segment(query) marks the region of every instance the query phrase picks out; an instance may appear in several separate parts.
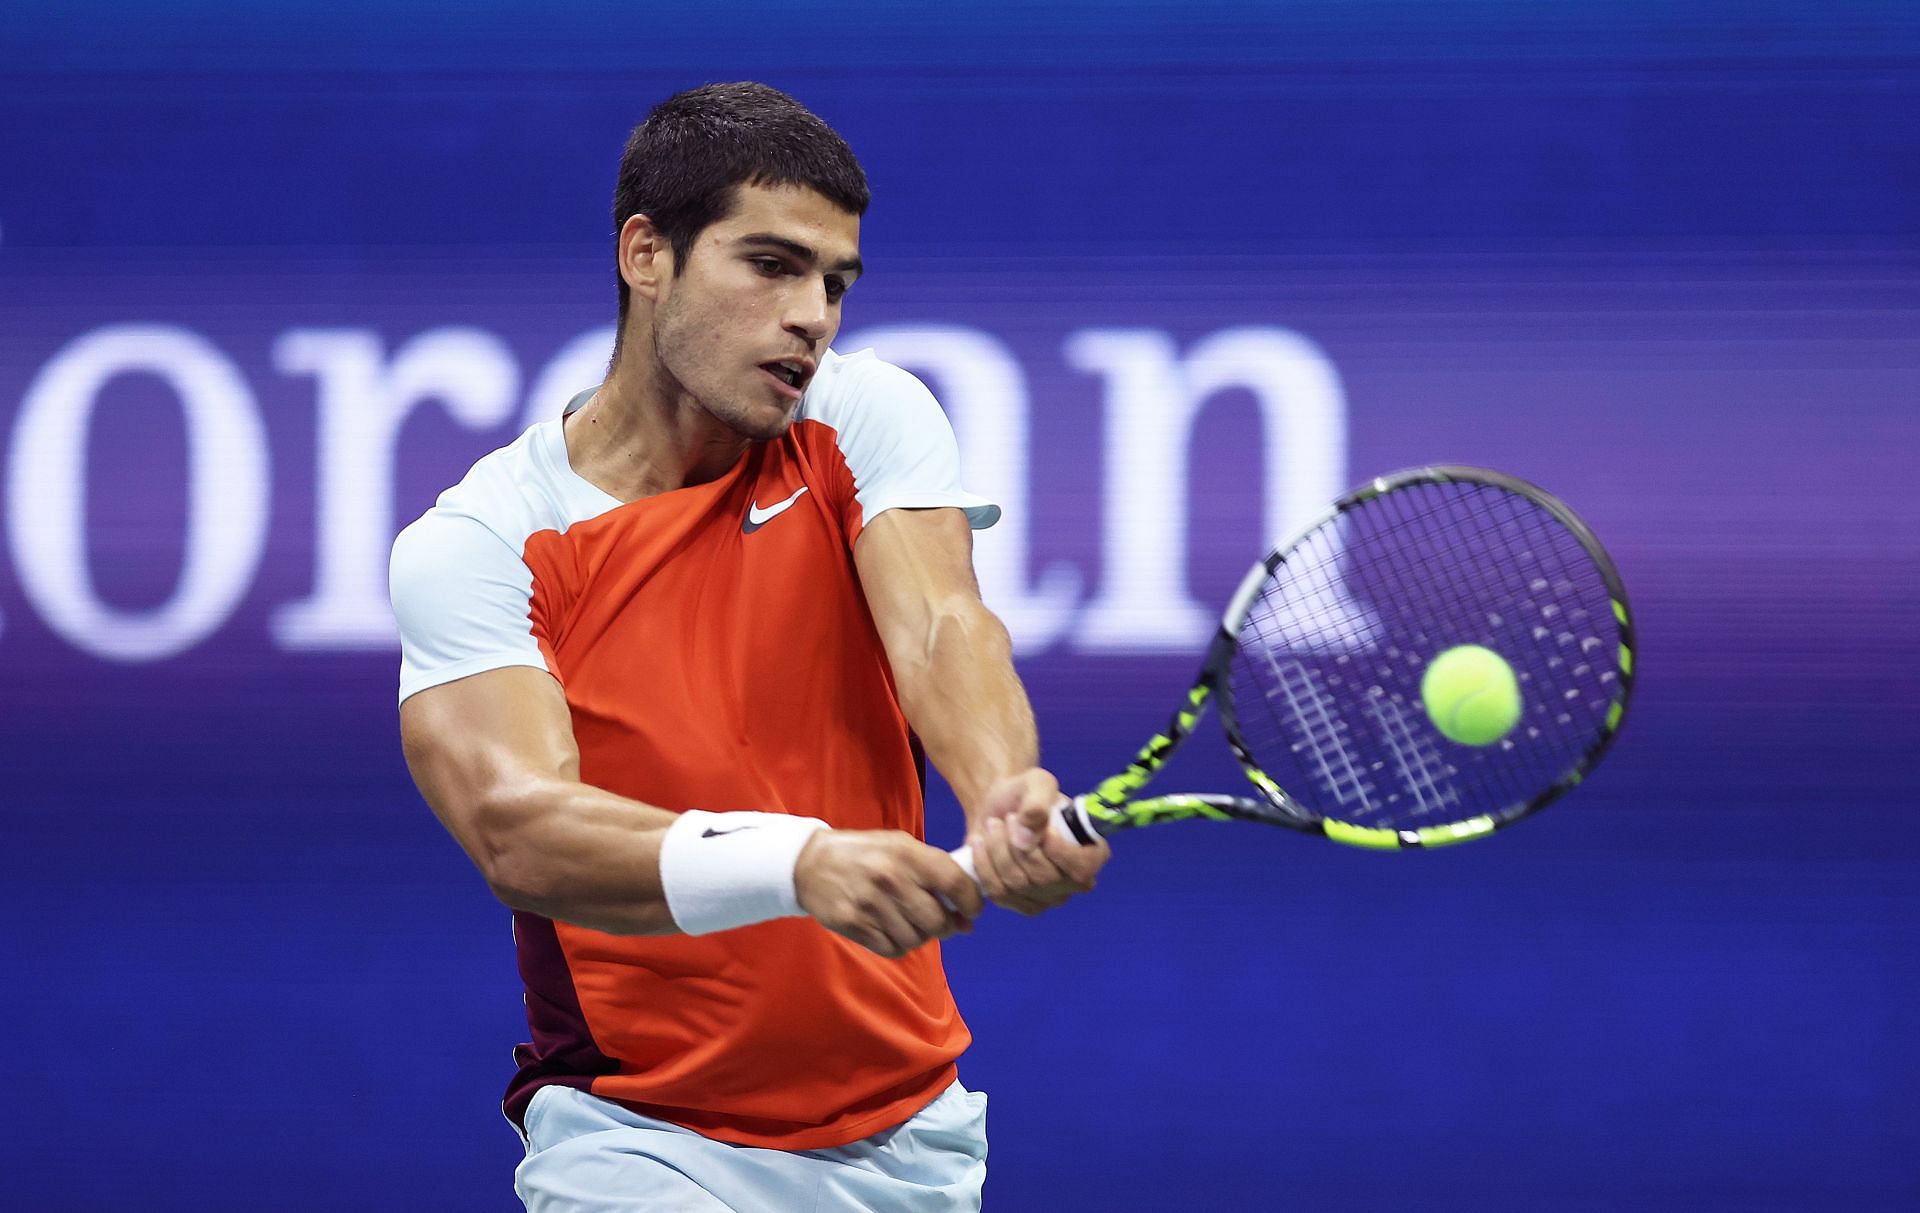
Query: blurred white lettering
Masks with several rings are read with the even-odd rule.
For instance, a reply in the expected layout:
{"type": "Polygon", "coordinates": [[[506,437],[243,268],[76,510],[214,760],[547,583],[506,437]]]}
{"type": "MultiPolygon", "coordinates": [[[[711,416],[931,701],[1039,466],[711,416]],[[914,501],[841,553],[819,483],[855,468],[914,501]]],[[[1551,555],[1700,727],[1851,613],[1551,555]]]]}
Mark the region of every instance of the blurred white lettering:
{"type": "MultiPolygon", "coordinates": [[[[1104,448],[1054,452],[1055,459],[1102,460],[1099,584],[1090,593],[1082,569],[1062,560],[1032,567],[1034,470],[1028,375],[1005,342],[980,330],[938,324],[881,326],[846,335],[839,349],[866,349],[926,377],[953,421],[966,484],[1005,507],[1003,522],[979,536],[976,563],[985,599],[1002,616],[1022,656],[1068,647],[1086,653],[1190,652],[1205,642],[1218,616],[1193,598],[1188,582],[1189,452],[1195,420],[1210,398],[1243,389],[1258,403],[1262,431],[1264,523],[1276,540],[1310,521],[1343,487],[1346,476],[1346,409],[1336,369],[1307,337],[1279,328],[1234,328],[1211,334],[1182,354],[1169,334],[1157,329],[1089,329],[1068,335],[1063,349],[1068,365],[1101,377],[1104,448]]],[[[257,403],[234,362],[199,334],[172,326],[113,326],[77,338],[44,366],[21,402],[9,459],[5,526],[28,598],[53,629],[86,651],[118,661],[154,660],[188,649],[223,626],[254,580],[267,540],[271,467],[257,403]],[[87,572],[85,455],[96,395],[113,376],[148,372],[168,382],[180,400],[189,433],[189,520],[184,568],[174,597],[152,610],[119,611],[100,601],[87,572]]],[[[476,437],[475,459],[519,428],[557,416],[571,395],[600,381],[612,346],[611,327],[592,328],[559,347],[520,396],[521,365],[502,338],[476,328],[448,327],[424,332],[389,354],[382,334],[365,328],[288,330],[271,347],[276,369],[315,380],[317,427],[312,593],[275,611],[269,627],[277,646],[288,651],[387,650],[398,643],[387,597],[386,564],[393,537],[397,443],[409,416],[430,400],[476,437]]]]}
{"type": "Polygon", "coordinates": [[[395,441],[407,416],[428,398],[442,401],[453,419],[474,431],[496,426],[509,418],[518,389],[519,369],[512,355],[497,336],[469,328],[442,328],[419,335],[385,361],[381,337],[371,330],[292,330],[275,342],[273,357],[281,372],[314,376],[319,421],[314,594],[280,609],[271,623],[276,639],[287,649],[385,649],[398,644],[387,593],[387,558],[396,530],[393,518],[395,441]]]}
{"type": "Polygon", "coordinates": [[[1073,635],[1077,647],[1090,652],[1191,651],[1205,643],[1219,617],[1192,598],[1185,565],[1189,491],[1187,468],[1192,425],[1208,398],[1233,387],[1253,393],[1263,419],[1266,532],[1275,542],[1307,522],[1342,490],[1346,471],[1344,400],[1336,371],[1318,347],[1297,333],[1273,328],[1242,328],[1219,332],[1197,343],[1183,360],[1170,336],[1158,330],[1087,330],[1069,337],[1064,350],[1069,364],[1105,378],[1107,395],[1102,516],[1102,581],[1073,635]]]}
{"type": "Polygon", "coordinates": [[[270,499],[268,446],[255,401],[237,368],[217,348],[194,332],[171,326],[122,325],[99,329],[68,344],[41,369],[22,399],[13,439],[7,479],[7,524],[11,550],[27,597],[50,627],[80,649],[112,661],[151,661],[184,652],[220,628],[253,581],[267,539],[270,499]],[[114,377],[134,373],[150,374],[168,383],[179,400],[187,432],[188,513],[183,567],[174,594],[160,606],[139,613],[118,611],[99,600],[87,569],[85,456],[98,393],[114,377]]]}
{"type": "Polygon", "coordinates": [[[537,423],[560,416],[574,394],[598,386],[605,378],[615,339],[615,328],[610,325],[586,333],[571,341],[549,360],[528,391],[519,425],[521,431],[537,423]]]}
{"type": "Polygon", "coordinates": [[[1018,655],[1051,648],[1068,629],[1080,596],[1081,576],[1073,567],[1058,563],[1048,566],[1029,584],[1030,490],[1028,391],[1022,369],[1003,343],[984,333],[955,326],[901,326],[872,327],[837,343],[848,352],[870,347],[883,359],[924,375],[952,421],[961,454],[963,482],[969,489],[1003,506],[1002,521],[976,536],[975,563],[983,597],[1006,624],[1018,655]]]}

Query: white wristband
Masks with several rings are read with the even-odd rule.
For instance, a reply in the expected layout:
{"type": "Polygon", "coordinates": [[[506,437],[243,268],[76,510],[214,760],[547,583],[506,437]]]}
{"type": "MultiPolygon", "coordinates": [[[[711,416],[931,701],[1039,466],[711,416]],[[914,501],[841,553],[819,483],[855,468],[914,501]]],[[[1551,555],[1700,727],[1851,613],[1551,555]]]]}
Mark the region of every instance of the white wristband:
{"type": "Polygon", "coordinates": [[[776,813],[685,811],[667,831],[660,851],[660,875],[670,914],[682,933],[702,935],[778,918],[803,914],[795,892],[794,867],[803,848],[816,830],[828,828],[822,820],[776,813]]]}

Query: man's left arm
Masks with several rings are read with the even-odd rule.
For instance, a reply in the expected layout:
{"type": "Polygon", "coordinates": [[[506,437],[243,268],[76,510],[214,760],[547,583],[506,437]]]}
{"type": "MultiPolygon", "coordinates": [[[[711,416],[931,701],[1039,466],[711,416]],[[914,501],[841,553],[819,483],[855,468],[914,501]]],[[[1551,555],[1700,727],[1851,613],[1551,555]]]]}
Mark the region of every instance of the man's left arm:
{"type": "Polygon", "coordinates": [[[884,511],[862,529],[854,548],[855,564],[892,670],[904,713],[932,760],[954,790],[968,818],[967,837],[984,890],[995,903],[1032,915],[1088,890],[1110,854],[1106,842],[1081,847],[1051,830],[1051,817],[1062,799],[1056,778],[1038,766],[1037,734],[1032,709],[1012,662],[1011,643],[1004,624],[982,603],[972,565],[972,536],[965,514],[957,508],[897,509],[884,511]]]}

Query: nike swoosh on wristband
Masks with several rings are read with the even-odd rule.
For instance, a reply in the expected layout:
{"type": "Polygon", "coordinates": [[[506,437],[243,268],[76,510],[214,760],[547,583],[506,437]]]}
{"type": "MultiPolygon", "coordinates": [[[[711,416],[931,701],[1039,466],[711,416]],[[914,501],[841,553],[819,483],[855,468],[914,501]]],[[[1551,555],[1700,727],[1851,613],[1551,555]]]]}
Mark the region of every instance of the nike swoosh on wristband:
{"type": "Polygon", "coordinates": [[[754,825],[741,825],[723,830],[715,829],[711,827],[706,828],[701,835],[702,839],[717,837],[759,828],[754,825]]]}
{"type": "Polygon", "coordinates": [[[750,507],[742,528],[743,533],[750,534],[759,529],[772,519],[793,505],[801,495],[808,491],[807,486],[802,486],[785,500],[763,510],[758,505],[756,500],[750,503],[750,507]]]}

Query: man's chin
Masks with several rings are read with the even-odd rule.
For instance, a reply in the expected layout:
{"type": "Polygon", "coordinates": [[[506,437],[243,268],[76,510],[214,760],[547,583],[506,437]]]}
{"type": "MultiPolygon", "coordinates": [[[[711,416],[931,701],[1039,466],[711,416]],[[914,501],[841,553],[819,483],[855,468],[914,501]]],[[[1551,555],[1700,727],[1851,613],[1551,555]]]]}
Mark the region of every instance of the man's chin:
{"type": "Polygon", "coordinates": [[[723,419],[734,432],[751,441],[762,442],[778,438],[787,432],[794,420],[795,409],[780,410],[761,408],[750,408],[723,419]]]}
{"type": "Polygon", "coordinates": [[[758,427],[758,432],[751,435],[754,439],[762,441],[782,436],[790,428],[798,411],[798,401],[784,402],[770,409],[752,410],[751,419],[758,427]]]}
{"type": "Polygon", "coordinates": [[[798,401],[763,404],[732,404],[724,408],[706,407],[706,412],[729,430],[749,441],[760,442],[780,437],[789,429],[798,410],[798,401]]]}

